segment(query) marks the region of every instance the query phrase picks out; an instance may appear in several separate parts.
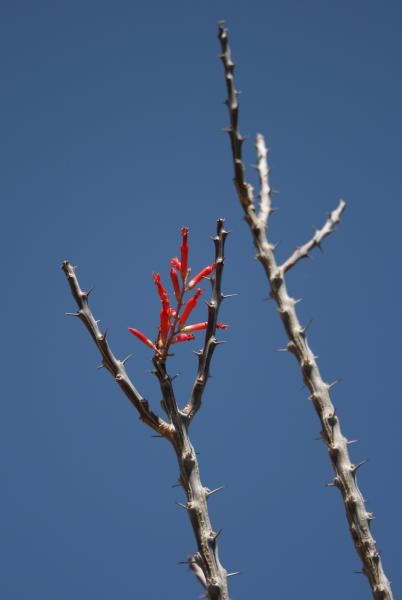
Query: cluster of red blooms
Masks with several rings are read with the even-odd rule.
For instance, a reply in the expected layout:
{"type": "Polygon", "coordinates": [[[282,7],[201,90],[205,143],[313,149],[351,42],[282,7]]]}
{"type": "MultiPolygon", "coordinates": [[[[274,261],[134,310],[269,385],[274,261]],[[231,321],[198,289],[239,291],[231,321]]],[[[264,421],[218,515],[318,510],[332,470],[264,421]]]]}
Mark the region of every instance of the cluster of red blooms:
{"type": "MultiPolygon", "coordinates": [[[[199,298],[203,292],[200,288],[196,289],[194,295],[184,302],[184,295],[191,290],[204,278],[209,276],[215,269],[215,263],[207,266],[187,283],[190,270],[188,266],[188,254],[189,250],[188,239],[188,228],[181,227],[182,242],[180,249],[181,253],[180,260],[176,257],[170,260],[170,276],[177,305],[174,309],[170,304],[170,300],[167,292],[161,281],[159,273],[153,273],[153,277],[161,303],[160,322],[157,339],[154,343],[137,329],[129,328],[130,332],[151,348],[159,355],[166,356],[169,345],[195,339],[194,332],[207,329],[208,321],[186,325],[188,318],[196,306],[199,298]]],[[[217,323],[217,328],[226,329],[228,325],[221,323],[217,323]]]]}

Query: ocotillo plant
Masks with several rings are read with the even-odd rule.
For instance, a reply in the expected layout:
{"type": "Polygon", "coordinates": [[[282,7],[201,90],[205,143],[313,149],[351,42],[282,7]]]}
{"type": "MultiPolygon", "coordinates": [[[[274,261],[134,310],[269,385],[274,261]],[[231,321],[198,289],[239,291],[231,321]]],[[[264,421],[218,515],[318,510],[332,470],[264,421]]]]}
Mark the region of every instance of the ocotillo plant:
{"type": "Polygon", "coordinates": [[[179,467],[179,481],[186,495],[187,502],[181,505],[188,514],[196,541],[198,551],[188,557],[187,563],[203,587],[206,595],[211,600],[229,600],[227,578],[237,573],[228,573],[219,560],[217,540],[220,532],[213,530],[208,510],[207,498],[222,488],[211,490],[202,484],[197,456],[189,436],[189,427],[201,405],[202,398],[209,376],[210,362],[215,349],[220,342],[216,339],[216,329],[227,329],[227,324],[218,322],[218,314],[222,300],[226,297],[221,290],[224,261],[224,245],[228,233],[224,228],[224,219],[218,219],[217,232],[213,239],[215,246],[215,261],[189,280],[190,274],[188,263],[188,229],[183,226],[180,258],[173,258],[170,263],[170,275],[175,302],[173,306],[159,274],[153,273],[153,277],[161,303],[158,333],[154,342],[137,329],[130,327],[129,331],[153,351],[152,360],[162,394],[162,406],[168,418],[167,422],[154,412],[130,379],[125,368],[126,359],[120,360],[115,357],[108,342],[106,333],[102,333],[90,309],[88,299],[90,292],[82,291],[74,268],[67,259],[62,266],[78,309],[76,313],[68,313],[80,319],[88,330],[102,356],[102,366],[109,371],[128,399],[138,411],[141,420],[173,445],[179,467]],[[198,353],[198,368],[188,402],[181,409],[176,401],[172,378],[167,371],[167,363],[173,345],[195,339],[195,333],[203,330],[205,334],[203,347],[198,353]],[[208,306],[208,320],[189,325],[188,320],[203,292],[202,288],[193,289],[208,276],[211,276],[212,290],[208,306]]]}
{"type": "Polygon", "coordinates": [[[339,489],[342,496],[346,515],[354,545],[363,565],[362,572],[367,576],[375,600],[392,600],[391,585],[384,572],[380,555],[369,527],[374,515],[367,511],[364,499],[357,485],[356,478],[357,469],[366,461],[356,465],[351,462],[348,451],[349,440],[342,433],[339,419],[330,396],[331,385],[323,380],[315,357],[308,344],[305,326],[301,325],[296,312],[297,301],[288,294],[285,278],[285,273],[297,264],[300,259],[307,257],[312,249],[319,246],[324,238],[332,232],[346,207],[345,201],[341,200],[322,228],[316,231],[312,239],[296,249],[294,253],[281,264],[277,263],[274,246],[267,237],[268,220],[273,210],[271,201],[272,191],[269,182],[269,169],[267,161],[267,149],[263,135],[258,134],[256,139],[257,163],[260,185],[260,204],[256,206],[253,187],[247,180],[242,155],[242,146],[244,139],[239,130],[238,121],[239,112],[238,95],[234,82],[234,65],[228,42],[228,33],[224,23],[220,21],[218,35],[221,46],[221,56],[227,88],[227,105],[230,123],[227,129],[230,140],[234,171],[234,183],[257,253],[256,257],[261,263],[269,283],[271,297],[276,303],[289,341],[285,349],[296,357],[305,384],[311,393],[309,397],[317,413],[322,427],[321,436],[326,445],[334,473],[334,479],[330,485],[339,489]]]}

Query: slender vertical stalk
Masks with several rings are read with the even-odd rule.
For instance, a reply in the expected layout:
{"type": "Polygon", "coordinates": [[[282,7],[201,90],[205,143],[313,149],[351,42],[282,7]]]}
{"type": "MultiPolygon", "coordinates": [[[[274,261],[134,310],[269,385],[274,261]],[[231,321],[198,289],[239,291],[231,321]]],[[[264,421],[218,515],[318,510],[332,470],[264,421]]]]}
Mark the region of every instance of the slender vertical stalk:
{"type": "Polygon", "coordinates": [[[210,300],[208,304],[208,326],[206,331],[203,349],[197,353],[199,362],[197,373],[189,400],[183,411],[188,417],[189,421],[191,421],[199,409],[201,405],[202,396],[206,386],[209,376],[209,368],[213,353],[219,343],[215,336],[219,311],[221,303],[226,297],[221,290],[221,285],[224,263],[224,245],[228,233],[224,228],[224,223],[223,219],[218,219],[217,234],[213,239],[215,246],[215,264],[216,266],[215,275],[212,280],[212,291],[210,300]]]}
{"type": "Polygon", "coordinates": [[[242,156],[242,146],[243,138],[240,134],[238,126],[238,117],[239,109],[234,82],[234,67],[228,42],[228,33],[222,21],[219,25],[219,39],[222,51],[221,58],[223,63],[228,96],[226,102],[228,109],[230,121],[228,132],[231,144],[234,172],[234,182],[257,253],[257,257],[263,267],[270,285],[272,297],[277,304],[280,316],[288,338],[287,350],[296,357],[305,383],[311,393],[310,398],[320,420],[322,428],[322,438],[326,444],[330,460],[335,474],[332,484],[340,490],[350,531],[355,548],[363,564],[363,573],[368,577],[374,600],[393,600],[391,586],[384,572],[380,555],[370,529],[370,523],[373,517],[366,509],[365,502],[356,482],[356,473],[360,465],[356,465],[351,462],[348,451],[348,441],[341,431],[340,422],[330,397],[331,385],[325,382],[320,373],[315,357],[308,344],[306,330],[300,323],[296,311],[296,301],[288,293],[284,274],[302,258],[308,256],[309,250],[319,245],[322,239],[332,232],[346,206],[342,199],[321,229],[317,231],[311,240],[296,250],[289,259],[281,265],[277,265],[274,246],[267,239],[267,229],[269,216],[272,211],[271,199],[272,193],[268,180],[269,170],[266,157],[267,151],[263,136],[259,134],[256,142],[261,193],[259,211],[255,207],[253,188],[246,180],[242,156]]]}

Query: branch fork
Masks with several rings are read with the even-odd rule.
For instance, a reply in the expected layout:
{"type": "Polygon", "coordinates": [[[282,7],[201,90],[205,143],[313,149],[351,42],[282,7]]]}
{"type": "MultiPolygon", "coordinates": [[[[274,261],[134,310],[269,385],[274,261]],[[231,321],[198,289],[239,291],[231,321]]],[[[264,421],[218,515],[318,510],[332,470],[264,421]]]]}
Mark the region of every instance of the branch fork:
{"type": "Polygon", "coordinates": [[[199,354],[197,372],[190,397],[184,408],[180,409],[176,400],[173,387],[173,379],[167,371],[166,364],[167,352],[159,351],[154,344],[150,342],[156,350],[153,359],[154,373],[158,379],[163,398],[162,403],[168,418],[168,422],[152,411],[147,400],[145,400],[127,374],[124,364],[127,359],[119,360],[114,356],[106,337],[106,333],[102,333],[91,311],[88,301],[89,293],[82,291],[75,273],[75,268],[67,261],[63,262],[62,269],[65,274],[78,309],[75,314],[84,324],[101,354],[102,364],[111,374],[126,396],[136,409],[141,420],[154,430],[161,437],[165,438],[172,444],[177,457],[180,475],[179,482],[185,493],[187,503],[177,503],[187,511],[197,544],[197,552],[188,559],[188,565],[202,585],[208,600],[229,600],[227,579],[229,575],[220,562],[217,541],[220,531],[216,532],[212,527],[208,511],[207,498],[222,488],[211,490],[202,484],[196,452],[189,439],[189,427],[200,406],[208,379],[211,359],[216,346],[220,343],[216,338],[216,330],[220,325],[217,319],[222,298],[221,285],[224,263],[224,245],[228,233],[224,227],[224,219],[219,219],[217,223],[217,232],[213,239],[215,247],[215,273],[211,280],[212,287],[211,298],[208,304],[208,317],[203,348],[199,354]]]}

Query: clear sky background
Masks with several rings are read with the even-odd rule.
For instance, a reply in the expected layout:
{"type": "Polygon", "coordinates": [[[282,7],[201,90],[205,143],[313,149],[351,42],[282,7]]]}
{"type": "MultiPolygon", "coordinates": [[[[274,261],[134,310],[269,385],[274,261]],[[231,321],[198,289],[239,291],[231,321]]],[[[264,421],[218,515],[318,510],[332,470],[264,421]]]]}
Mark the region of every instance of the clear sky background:
{"type": "MultiPolygon", "coordinates": [[[[270,234],[281,260],[308,238],[342,196],[349,203],[341,227],[325,242],[324,253],[298,265],[287,277],[291,295],[304,298],[299,311],[303,321],[313,318],[309,339],[327,381],[343,378],[333,395],[345,435],[361,440],[351,450],[353,461],[369,458],[358,479],[374,517],[373,530],[397,598],[402,594],[400,556],[402,488],[401,479],[401,133],[401,2],[286,0],[234,2],[25,1],[3,2],[0,21],[1,69],[2,326],[1,481],[0,596],[6,600],[196,599],[202,590],[186,566],[177,565],[196,549],[186,514],[174,504],[184,498],[180,489],[171,487],[178,477],[175,456],[166,442],[152,437],[106,371],[98,371],[99,355],[82,324],[63,315],[75,308],[59,264],[66,257],[75,264],[82,287],[95,287],[91,305],[96,318],[109,329],[112,348],[120,358],[134,351],[128,370],[141,392],[158,410],[161,392],[149,372],[151,353],[126,331],[132,325],[153,336],[160,308],[150,273],[160,271],[166,277],[169,259],[178,252],[180,225],[191,227],[191,262],[195,270],[212,261],[216,217],[225,216],[230,233],[223,289],[240,295],[223,306],[220,318],[231,325],[215,355],[205,401],[191,429],[204,481],[211,488],[224,485],[226,490],[209,501],[215,529],[223,528],[219,550],[224,567],[243,573],[229,582],[233,600],[251,598],[366,599],[372,596],[350,540],[339,492],[324,486],[333,477],[324,445],[318,439],[320,428],[293,357],[275,352],[286,339],[273,303],[266,302],[267,286],[234,192],[226,127],[225,88],[217,38],[217,19],[227,19],[241,97],[241,131],[250,137],[245,156],[247,166],[255,163],[253,137],[258,130],[266,134],[271,153],[272,185],[279,190],[270,234]]],[[[180,347],[171,363],[181,404],[185,402],[195,374],[194,344],[180,347]]]]}

